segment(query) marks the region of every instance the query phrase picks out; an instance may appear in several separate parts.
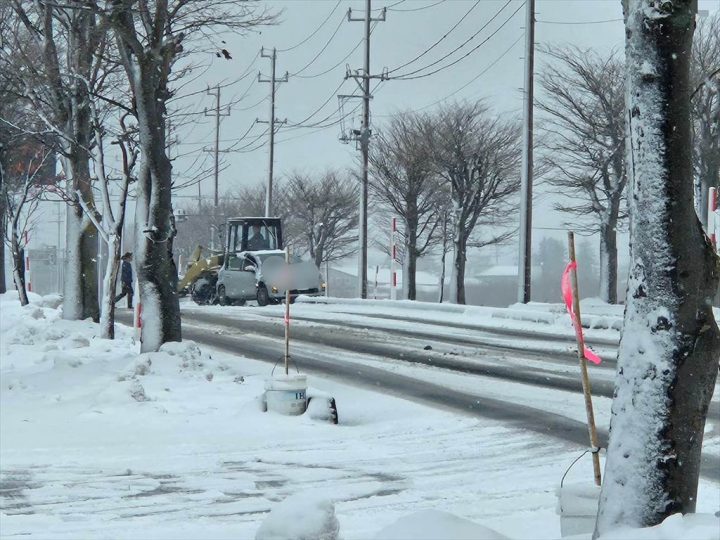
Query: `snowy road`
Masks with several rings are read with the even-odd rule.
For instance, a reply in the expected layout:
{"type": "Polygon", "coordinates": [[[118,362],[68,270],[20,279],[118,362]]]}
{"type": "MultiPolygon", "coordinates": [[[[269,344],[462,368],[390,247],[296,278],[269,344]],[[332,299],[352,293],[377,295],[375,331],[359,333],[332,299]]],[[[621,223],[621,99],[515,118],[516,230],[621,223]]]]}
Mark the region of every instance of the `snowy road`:
{"type": "MultiPolygon", "coordinates": [[[[466,414],[499,420],[517,428],[530,430],[581,446],[588,446],[576,357],[569,348],[568,339],[561,336],[541,336],[527,332],[517,336],[507,331],[480,330],[455,323],[449,329],[438,323],[398,320],[376,315],[343,315],[342,320],[314,309],[312,313],[294,315],[292,355],[302,370],[466,414]]],[[[238,352],[256,359],[275,363],[282,355],[283,322],[280,309],[232,308],[183,306],[184,337],[229,352],[238,352]]],[[[609,421],[609,407],[613,389],[614,361],[607,361],[603,366],[590,368],[601,440],[606,440],[609,421]]],[[[720,481],[720,460],[717,454],[705,452],[703,473],[706,478],[720,481]]],[[[716,432],[720,417],[720,404],[714,400],[709,421],[716,432]]],[[[708,434],[708,446],[715,443],[715,431],[708,434]]],[[[608,355],[610,340],[606,340],[604,354],[608,355]]]]}

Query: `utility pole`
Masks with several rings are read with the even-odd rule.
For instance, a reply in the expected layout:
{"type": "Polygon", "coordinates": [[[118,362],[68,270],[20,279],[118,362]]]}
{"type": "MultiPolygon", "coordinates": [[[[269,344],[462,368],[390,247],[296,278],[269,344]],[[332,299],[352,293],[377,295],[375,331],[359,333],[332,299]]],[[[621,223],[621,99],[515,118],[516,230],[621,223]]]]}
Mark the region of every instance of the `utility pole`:
{"type": "MultiPolygon", "coordinates": [[[[219,147],[220,139],[220,120],[221,116],[229,116],[230,112],[229,105],[225,111],[221,110],[220,99],[221,90],[218,84],[213,91],[208,88],[206,92],[208,95],[215,96],[216,100],[214,111],[204,110],[205,116],[215,116],[215,145],[213,150],[214,156],[214,194],[213,223],[211,226],[211,250],[215,250],[215,239],[217,228],[215,223],[217,219],[217,214],[219,203],[219,155],[220,151],[219,147]]],[[[198,183],[198,208],[201,212],[201,200],[200,183],[198,183]]],[[[210,151],[208,148],[203,150],[210,151]]]]}
{"type": "Polygon", "coordinates": [[[215,145],[213,150],[214,156],[214,207],[217,208],[219,204],[219,155],[220,151],[219,147],[220,137],[220,120],[221,116],[230,116],[230,111],[229,106],[223,111],[220,104],[221,100],[220,96],[221,92],[220,86],[216,85],[215,90],[207,89],[206,94],[216,97],[216,104],[214,110],[208,111],[206,108],[204,112],[205,116],[215,116],[215,145]]]}
{"type": "Polygon", "coordinates": [[[533,126],[534,72],[534,36],[535,14],[535,0],[526,0],[526,23],[525,27],[526,35],[523,134],[523,146],[521,180],[520,226],[518,269],[518,302],[527,303],[531,301],[532,213],[533,169],[533,126]]]}
{"type": "Polygon", "coordinates": [[[346,79],[352,77],[361,87],[363,103],[363,115],[362,128],[354,139],[359,141],[361,146],[363,166],[359,218],[359,253],[358,262],[359,294],[362,299],[367,298],[367,222],[369,142],[371,134],[370,123],[370,79],[377,78],[382,80],[387,78],[385,73],[374,76],[370,74],[370,31],[371,21],[386,21],[386,8],[383,8],[379,18],[371,18],[371,0],[366,0],[365,16],[361,18],[352,18],[352,8],[348,8],[348,21],[364,22],[365,34],[364,64],[362,72],[357,71],[346,73],[346,79]]]}
{"type": "Polygon", "coordinates": [[[273,169],[274,165],[274,144],[275,124],[285,124],[287,120],[280,121],[275,118],[275,100],[277,83],[288,82],[288,72],[280,79],[276,78],[276,63],[277,53],[274,47],[271,53],[266,53],[264,48],[261,48],[261,57],[271,59],[271,74],[269,78],[264,78],[258,72],[258,82],[263,82],[270,83],[271,88],[270,93],[270,116],[268,121],[262,121],[257,118],[256,122],[265,123],[269,123],[269,161],[268,180],[266,192],[265,211],[266,218],[271,216],[272,204],[273,169]]]}

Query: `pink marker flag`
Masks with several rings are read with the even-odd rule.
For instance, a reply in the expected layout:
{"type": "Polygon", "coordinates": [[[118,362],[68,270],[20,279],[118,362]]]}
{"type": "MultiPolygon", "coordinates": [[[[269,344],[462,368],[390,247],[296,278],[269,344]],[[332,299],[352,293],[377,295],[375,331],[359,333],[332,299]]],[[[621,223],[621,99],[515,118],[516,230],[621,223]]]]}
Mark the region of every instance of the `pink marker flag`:
{"type": "MultiPolygon", "coordinates": [[[[563,298],[568,312],[570,315],[576,333],[583,343],[584,343],[583,331],[581,326],[578,322],[577,317],[574,311],[573,302],[573,293],[570,280],[571,272],[577,268],[577,264],[575,261],[568,263],[562,277],[561,285],[563,298]]],[[[602,359],[586,346],[584,348],[584,357],[589,361],[595,364],[600,364],[602,359]]]]}

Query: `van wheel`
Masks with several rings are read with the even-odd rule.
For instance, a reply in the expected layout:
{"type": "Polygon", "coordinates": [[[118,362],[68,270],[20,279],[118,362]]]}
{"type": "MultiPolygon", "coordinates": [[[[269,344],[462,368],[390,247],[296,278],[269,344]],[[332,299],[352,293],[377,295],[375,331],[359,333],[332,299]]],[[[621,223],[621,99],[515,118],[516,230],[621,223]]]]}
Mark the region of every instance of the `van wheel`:
{"type": "Polygon", "coordinates": [[[264,285],[259,285],[257,293],[257,299],[258,305],[262,307],[267,306],[270,302],[270,298],[267,289],[264,285]]]}
{"type": "Polygon", "coordinates": [[[225,287],[222,285],[218,287],[218,300],[220,305],[225,306],[229,305],[229,301],[226,295],[226,291],[225,287]]]}

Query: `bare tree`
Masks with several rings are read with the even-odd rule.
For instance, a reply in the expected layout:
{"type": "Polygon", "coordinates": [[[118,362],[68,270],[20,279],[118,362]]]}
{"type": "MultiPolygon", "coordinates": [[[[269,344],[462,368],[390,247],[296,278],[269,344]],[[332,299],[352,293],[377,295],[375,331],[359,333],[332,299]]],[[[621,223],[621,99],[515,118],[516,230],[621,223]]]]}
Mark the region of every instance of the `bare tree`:
{"type": "Polygon", "coordinates": [[[504,121],[494,115],[481,103],[462,103],[443,107],[433,114],[426,130],[425,139],[431,150],[435,171],[444,181],[449,189],[452,207],[453,245],[454,250],[451,281],[450,302],[465,304],[465,269],[468,247],[480,247],[504,241],[514,233],[503,230],[510,212],[508,205],[519,188],[520,140],[518,123],[511,121],[504,121]],[[470,241],[473,233],[482,235],[474,242],[470,241]]]}
{"type": "Polygon", "coordinates": [[[625,139],[623,66],[617,54],[613,53],[606,56],[572,47],[545,50],[553,62],[546,66],[539,78],[545,96],[536,104],[546,115],[543,128],[543,159],[549,170],[545,181],[566,201],[555,205],[557,209],[573,216],[572,228],[581,227],[600,234],[600,297],[608,303],[617,303],[617,229],[627,217],[625,195],[627,177],[624,155],[625,139]]]}
{"type": "Polygon", "coordinates": [[[60,152],[65,176],[68,183],[67,193],[74,194],[68,209],[66,241],[67,246],[63,302],[63,317],[70,319],[99,318],[96,271],[94,262],[97,232],[90,219],[85,216],[78,202],[77,193],[89,202],[93,197],[89,166],[92,137],[90,103],[103,75],[100,62],[102,55],[95,52],[103,49],[107,30],[85,3],[79,0],[69,0],[61,4],[41,1],[11,0],[14,16],[3,31],[10,45],[0,49],[1,70],[10,70],[17,79],[18,95],[48,131],[53,134],[56,142],[56,150],[60,152]]]}
{"type": "Polygon", "coordinates": [[[313,260],[316,266],[321,267],[322,263],[341,259],[354,253],[357,248],[356,237],[359,188],[355,180],[331,169],[317,176],[294,172],[288,178],[285,185],[286,195],[286,206],[285,213],[297,234],[296,249],[305,250],[313,260]]]}
{"type": "Polygon", "coordinates": [[[692,100],[693,134],[693,152],[696,180],[696,209],[702,223],[706,226],[708,221],[708,192],[710,187],[720,187],[720,15],[716,13],[703,20],[699,21],[693,44],[692,64],[691,73],[693,87],[692,100]]]}
{"type": "Polygon", "coordinates": [[[416,300],[416,273],[417,259],[434,245],[438,223],[437,203],[441,186],[433,166],[430,148],[425,142],[424,135],[428,130],[424,125],[427,121],[424,117],[413,113],[397,113],[375,136],[370,156],[370,193],[383,205],[400,218],[403,226],[403,288],[409,300],[416,300]]]}
{"type": "Polygon", "coordinates": [[[158,0],[151,3],[144,0],[113,0],[103,14],[114,32],[133,98],[138,122],[141,159],[137,187],[136,225],[139,244],[135,247],[141,300],[146,313],[142,351],[156,351],[164,342],[181,340],[181,325],[177,287],[177,271],[173,257],[173,242],[176,232],[171,202],[172,168],[167,151],[167,104],[172,95],[170,76],[175,65],[186,47],[206,49],[207,40],[212,41],[212,34],[223,29],[242,32],[273,20],[265,11],[259,11],[256,4],[237,0],[158,0]]]}
{"type": "Polygon", "coordinates": [[[33,145],[28,147],[28,151],[19,153],[15,159],[9,159],[7,170],[0,162],[0,184],[2,188],[1,195],[6,214],[7,224],[3,239],[10,249],[12,258],[13,276],[14,283],[22,305],[28,305],[28,300],[25,275],[25,257],[24,252],[27,245],[28,235],[34,224],[35,215],[46,183],[48,179],[43,177],[48,173],[47,163],[51,162],[49,150],[45,147],[33,145]]]}
{"type": "Polygon", "coordinates": [[[97,108],[93,106],[95,141],[94,155],[95,159],[95,170],[97,175],[102,204],[100,212],[92,201],[85,201],[80,193],[77,198],[85,213],[90,218],[108,247],[108,254],[104,279],[100,318],[101,338],[114,339],[115,304],[114,300],[121,255],[121,246],[125,217],[125,208],[130,184],[133,179],[133,171],[138,155],[137,146],[133,140],[134,126],[126,125],[127,113],[119,119],[119,132],[113,143],[120,149],[121,165],[117,208],[114,209],[110,199],[110,192],[113,181],[106,167],[105,139],[107,134],[97,108]]]}
{"type": "Polygon", "coordinates": [[[720,261],[703,232],[693,206],[691,99],[691,52],[697,7],[695,0],[655,2],[625,0],[628,138],[627,157],[631,188],[630,211],[632,260],[613,401],[608,451],[595,536],[599,536],[615,526],[644,527],[655,525],[673,513],[691,513],[695,510],[705,421],[718,371],[720,333],[710,304],[720,278],[720,261]]]}

